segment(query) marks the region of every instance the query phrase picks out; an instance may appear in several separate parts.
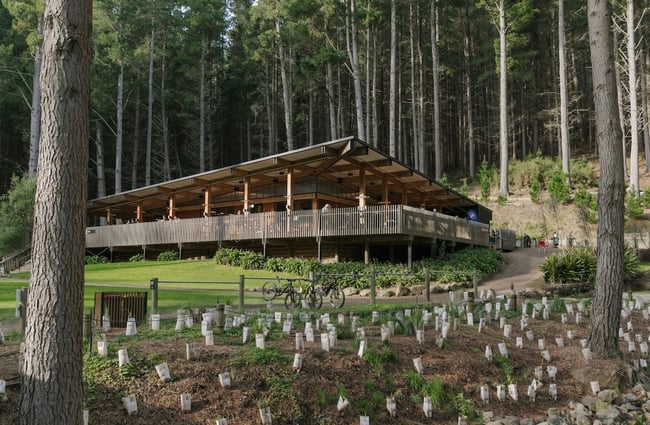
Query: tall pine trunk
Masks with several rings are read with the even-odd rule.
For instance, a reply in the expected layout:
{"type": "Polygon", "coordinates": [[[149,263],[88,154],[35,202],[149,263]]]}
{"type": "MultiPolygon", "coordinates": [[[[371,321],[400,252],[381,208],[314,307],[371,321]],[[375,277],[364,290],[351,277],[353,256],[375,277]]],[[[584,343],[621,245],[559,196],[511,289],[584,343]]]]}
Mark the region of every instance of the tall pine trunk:
{"type": "Polygon", "coordinates": [[[276,34],[278,46],[278,52],[282,84],[283,94],[284,111],[287,149],[290,151],[294,149],[293,122],[292,104],[291,95],[291,85],[289,76],[286,67],[285,48],[281,36],[280,17],[277,13],[275,21],[276,34]]]}
{"type": "Polygon", "coordinates": [[[356,125],[357,135],[362,141],[366,141],[363,105],[363,97],[362,93],[357,36],[356,16],[356,0],[349,0],[349,7],[347,13],[347,22],[348,26],[347,31],[349,35],[348,50],[348,54],[352,72],[354,89],[354,93],[356,117],[356,125]]]}
{"type": "Polygon", "coordinates": [[[630,113],[630,168],[629,189],[635,196],[639,196],[639,159],[638,116],[637,93],[636,50],[634,28],[635,30],[634,5],[634,0],[627,0],[627,45],[628,67],[629,89],[630,113]]]}
{"type": "Polygon", "coordinates": [[[507,116],[508,112],[507,93],[507,57],[506,34],[507,30],[506,25],[505,0],[500,0],[499,3],[499,117],[499,135],[500,157],[500,195],[507,199],[509,193],[508,180],[508,121],[507,116]]]}
{"type": "MultiPolygon", "coordinates": [[[[30,122],[30,154],[28,168],[28,174],[30,178],[36,178],[38,163],[40,135],[41,105],[41,94],[40,77],[42,62],[42,45],[40,42],[36,45],[34,59],[34,71],[32,89],[32,97],[30,122]]],[[[37,24],[37,33],[40,39],[43,34],[43,16],[39,13],[37,24]]]]}
{"type": "Polygon", "coordinates": [[[397,27],[396,4],[396,0],[391,0],[390,31],[390,63],[389,86],[389,154],[393,157],[397,157],[396,128],[396,92],[397,70],[397,27]]]}
{"type": "Polygon", "coordinates": [[[152,26],[150,43],[149,58],[148,89],[147,114],[146,152],[145,169],[145,183],[147,187],[152,184],[151,175],[152,162],[153,116],[153,108],[154,90],[153,86],[154,70],[154,61],[155,31],[153,28],[153,19],[152,21],[152,26]]]}
{"type": "Polygon", "coordinates": [[[562,170],[566,175],[567,183],[570,187],[570,151],[568,115],[567,74],[566,66],[565,41],[564,8],[564,0],[558,0],[558,54],[559,64],[560,118],[561,157],[562,161],[562,170]]]}
{"type": "Polygon", "coordinates": [[[34,211],[32,246],[32,263],[25,330],[21,382],[20,425],[81,424],[83,403],[83,339],[82,330],[84,278],[85,227],[88,160],[92,11],[91,2],[75,0],[47,0],[43,17],[43,59],[41,73],[41,137],[34,211]]]}
{"type": "Polygon", "coordinates": [[[123,115],[124,111],[123,102],[124,68],[124,64],[120,63],[118,76],[117,93],[116,118],[116,138],[115,161],[115,184],[114,188],[116,193],[122,192],[122,167],[123,145],[123,115]]]}
{"type": "Polygon", "coordinates": [[[438,39],[437,30],[437,13],[436,0],[432,0],[431,5],[431,43],[432,65],[433,91],[433,103],[434,107],[433,116],[434,147],[435,167],[435,178],[438,179],[442,178],[443,172],[442,150],[440,136],[440,94],[438,68],[439,68],[437,43],[438,39]]]}
{"type": "Polygon", "coordinates": [[[618,331],[620,323],[621,303],[623,287],[624,253],[624,206],[625,194],[624,157],[620,145],[622,135],[618,112],[613,38],[611,30],[611,11],[609,1],[599,0],[588,0],[588,18],[595,112],[596,135],[600,157],[599,161],[601,174],[598,198],[597,262],[595,291],[592,303],[592,319],[588,339],[588,344],[592,352],[608,357],[619,356],[618,331]]]}

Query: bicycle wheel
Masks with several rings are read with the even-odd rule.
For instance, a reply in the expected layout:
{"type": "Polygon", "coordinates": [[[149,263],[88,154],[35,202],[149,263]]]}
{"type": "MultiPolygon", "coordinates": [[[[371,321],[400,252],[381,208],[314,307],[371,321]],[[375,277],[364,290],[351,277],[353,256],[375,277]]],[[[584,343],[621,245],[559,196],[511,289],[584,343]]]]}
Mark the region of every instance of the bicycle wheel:
{"type": "Polygon", "coordinates": [[[265,301],[270,301],[276,298],[280,290],[275,280],[268,280],[263,284],[262,291],[262,296],[265,301]]]}
{"type": "Polygon", "coordinates": [[[330,291],[330,303],[332,307],[339,308],[343,307],[343,306],[345,302],[345,295],[342,289],[337,286],[337,287],[332,288],[330,291]]]}
{"type": "Polygon", "coordinates": [[[311,286],[307,289],[306,296],[307,302],[310,309],[317,310],[321,308],[323,299],[321,290],[314,287],[315,286],[311,286]]]}
{"type": "Polygon", "coordinates": [[[284,301],[285,307],[286,308],[290,310],[298,308],[301,306],[301,301],[302,297],[301,296],[297,291],[293,290],[291,290],[286,296],[284,301]]]}

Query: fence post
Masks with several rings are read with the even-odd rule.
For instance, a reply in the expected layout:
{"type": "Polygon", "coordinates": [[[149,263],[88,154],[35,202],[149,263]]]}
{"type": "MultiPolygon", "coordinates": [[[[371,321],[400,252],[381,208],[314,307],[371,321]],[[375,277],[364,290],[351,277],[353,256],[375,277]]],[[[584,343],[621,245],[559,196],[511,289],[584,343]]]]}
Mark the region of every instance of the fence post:
{"type": "Polygon", "coordinates": [[[429,302],[430,302],[430,280],[431,282],[430,275],[428,268],[426,271],[425,269],[425,285],[426,301],[429,302]]]}
{"type": "Polygon", "coordinates": [[[476,270],[474,270],[473,273],[473,287],[474,297],[477,297],[478,295],[478,274],[476,270]]]}
{"type": "Polygon", "coordinates": [[[152,313],[157,313],[158,303],[158,287],[159,279],[155,277],[150,280],[150,288],[152,291],[152,313]]]}
{"type": "Polygon", "coordinates": [[[17,294],[16,300],[18,304],[17,307],[17,313],[21,320],[21,330],[23,337],[25,334],[26,321],[27,313],[27,307],[28,288],[22,288],[16,290],[16,296],[17,294]]]}
{"type": "Polygon", "coordinates": [[[91,314],[87,312],[85,312],[83,318],[83,337],[84,341],[92,341],[92,327],[91,314]]]}
{"type": "Polygon", "coordinates": [[[376,274],[375,270],[371,270],[370,283],[370,290],[371,304],[375,304],[376,302],[376,274]]]}
{"type": "Polygon", "coordinates": [[[244,275],[240,275],[239,282],[239,287],[238,291],[239,299],[239,313],[244,313],[245,309],[244,303],[245,281],[245,277],[244,275]]]}

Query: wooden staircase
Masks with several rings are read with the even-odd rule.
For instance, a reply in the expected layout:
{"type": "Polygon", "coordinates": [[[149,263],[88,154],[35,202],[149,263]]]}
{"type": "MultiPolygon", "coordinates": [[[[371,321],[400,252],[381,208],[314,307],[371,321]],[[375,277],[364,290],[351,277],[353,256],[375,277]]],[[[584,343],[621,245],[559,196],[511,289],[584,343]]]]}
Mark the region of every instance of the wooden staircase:
{"type": "Polygon", "coordinates": [[[18,269],[31,261],[31,245],[20,250],[14,252],[4,257],[0,261],[0,276],[7,274],[18,269]]]}

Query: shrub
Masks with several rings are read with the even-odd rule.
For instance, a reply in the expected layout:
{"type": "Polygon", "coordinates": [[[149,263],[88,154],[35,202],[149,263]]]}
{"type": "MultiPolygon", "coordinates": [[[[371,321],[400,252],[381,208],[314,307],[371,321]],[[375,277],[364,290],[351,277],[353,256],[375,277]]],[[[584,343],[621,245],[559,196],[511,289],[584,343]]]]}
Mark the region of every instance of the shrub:
{"type": "Polygon", "coordinates": [[[567,202],[570,198],[570,189],[566,182],[567,178],[566,174],[559,170],[556,170],[551,176],[550,180],[548,181],[547,188],[552,201],[556,204],[561,204],[567,202]]]}
{"type": "MultiPolygon", "coordinates": [[[[544,281],[548,283],[562,284],[585,283],[593,287],[596,276],[596,253],[594,249],[590,247],[571,247],[561,252],[553,255],[546,258],[545,262],[540,265],[540,269],[543,273],[544,281]]],[[[624,263],[623,280],[626,285],[631,285],[640,275],[640,261],[634,250],[627,248],[624,253],[624,263]]]]}
{"type": "Polygon", "coordinates": [[[540,189],[540,185],[539,182],[535,181],[531,183],[530,192],[530,197],[532,202],[536,204],[540,203],[539,202],[540,189]]]}
{"type": "Polygon", "coordinates": [[[493,181],[494,175],[494,168],[490,168],[486,160],[484,159],[479,170],[479,179],[481,190],[481,199],[485,202],[487,201],[490,194],[490,189],[493,181]]]}
{"type": "Polygon", "coordinates": [[[597,203],[593,196],[584,187],[580,187],[576,192],[574,196],[574,205],[579,208],[581,217],[585,222],[593,224],[597,223],[597,203]]]}
{"type": "Polygon", "coordinates": [[[635,195],[633,192],[627,192],[625,200],[625,216],[631,219],[639,219],[643,214],[643,203],[640,197],[635,195]]]}
{"type": "Polygon", "coordinates": [[[144,256],[142,253],[138,253],[129,258],[129,262],[139,262],[144,261],[144,256]]]}
{"type": "Polygon", "coordinates": [[[159,254],[157,258],[157,261],[173,261],[178,260],[178,253],[174,251],[168,250],[170,251],[164,251],[159,254]]]}
{"type": "Polygon", "coordinates": [[[84,260],[84,264],[88,265],[97,264],[107,264],[109,261],[107,257],[101,256],[96,255],[94,256],[86,256],[84,260]]]}

